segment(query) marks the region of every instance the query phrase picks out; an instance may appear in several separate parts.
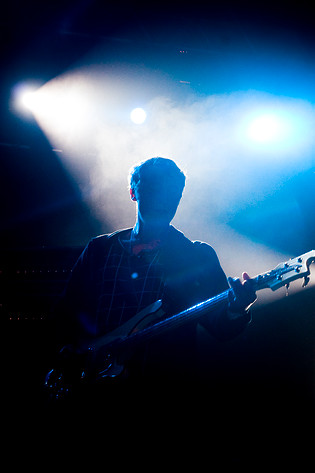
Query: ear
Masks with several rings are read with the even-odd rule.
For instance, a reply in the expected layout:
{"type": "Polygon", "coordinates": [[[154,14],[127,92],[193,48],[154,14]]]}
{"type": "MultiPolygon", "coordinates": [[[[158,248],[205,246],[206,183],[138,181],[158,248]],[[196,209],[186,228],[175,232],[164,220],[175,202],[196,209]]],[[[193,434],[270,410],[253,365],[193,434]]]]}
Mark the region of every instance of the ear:
{"type": "Polygon", "coordinates": [[[134,195],[134,191],[131,187],[129,193],[130,191],[130,194],[131,200],[135,201],[137,200],[135,194],[134,195]]]}

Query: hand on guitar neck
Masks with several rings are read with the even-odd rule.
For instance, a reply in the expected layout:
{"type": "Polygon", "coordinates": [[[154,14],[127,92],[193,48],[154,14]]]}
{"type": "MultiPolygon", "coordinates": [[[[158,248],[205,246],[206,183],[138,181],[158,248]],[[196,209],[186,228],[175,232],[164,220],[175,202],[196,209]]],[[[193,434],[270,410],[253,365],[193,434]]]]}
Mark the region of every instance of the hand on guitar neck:
{"type": "Polygon", "coordinates": [[[228,316],[230,319],[234,319],[245,314],[243,312],[247,311],[257,298],[255,293],[253,281],[245,271],[242,275],[243,281],[238,278],[227,278],[231,288],[229,295],[228,316]]]}

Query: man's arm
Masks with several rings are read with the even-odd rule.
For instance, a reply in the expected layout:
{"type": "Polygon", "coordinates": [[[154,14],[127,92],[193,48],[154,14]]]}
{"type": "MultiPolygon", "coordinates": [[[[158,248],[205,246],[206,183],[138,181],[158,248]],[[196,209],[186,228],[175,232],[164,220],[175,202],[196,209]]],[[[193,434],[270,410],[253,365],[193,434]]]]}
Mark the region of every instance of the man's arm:
{"type": "Polygon", "coordinates": [[[251,313],[249,309],[256,299],[256,295],[251,284],[251,280],[247,273],[243,273],[243,282],[238,279],[226,278],[225,274],[221,266],[218,258],[213,248],[203,243],[200,247],[200,252],[204,269],[204,277],[203,286],[206,297],[212,297],[230,289],[229,295],[230,299],[228,305],[215,311],[203,317],[200,321],[201,325],[216,338],[222,340],[227,340],[233,338],[241,333],[251,320],[251,313]]]}

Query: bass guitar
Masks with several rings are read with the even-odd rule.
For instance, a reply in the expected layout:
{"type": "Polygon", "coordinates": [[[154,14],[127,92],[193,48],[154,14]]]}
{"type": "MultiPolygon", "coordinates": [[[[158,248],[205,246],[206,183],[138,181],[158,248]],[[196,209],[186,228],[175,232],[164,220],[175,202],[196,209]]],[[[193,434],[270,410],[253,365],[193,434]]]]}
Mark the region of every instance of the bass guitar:
{"type": "MultiPolygon", "coordinates": [[[[50,391],[53,397],[63,397],[71,388],[72,384],[97,382],[103,379],[116,377],[124,372],[125,363],[136,347],[154,337],[159,336],[168,331],[179,327],[188,322],[196,321],[204,315],[212,312],[228,304],[232,288],[218,295],[165,319],[161,299],[155,302],[134,316],[124,324],[108,334],[84,343],[74,350],[69,347],[65,347],[65,364],[68,368],[64,371],[56,369],[50,371],[46,376],[45,385],[50,391]]],[[[258,275],[250,280],[255,292],[259,290],[270,288],[273,292],[283,286],[288,286],[294,280],[304,278],[303,287],[308,284],[310,273],[310,264],[315,261],[315,249],[302,255],[279,264],[274,269],[258,275]]]]}

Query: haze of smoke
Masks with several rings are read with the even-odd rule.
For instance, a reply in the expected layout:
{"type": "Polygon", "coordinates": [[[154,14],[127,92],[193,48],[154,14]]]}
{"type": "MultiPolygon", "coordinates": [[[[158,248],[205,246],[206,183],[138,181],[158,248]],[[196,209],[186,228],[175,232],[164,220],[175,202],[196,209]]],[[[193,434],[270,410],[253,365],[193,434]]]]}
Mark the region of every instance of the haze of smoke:
{"type": "MultiPolygon", "coordinates": [[[[256,272],[267,264],[272,266],[281,260],[280,255],[233,232],[224,224],[236,210],[255,204],[284,183],[293,173],[308,167],[310,159],[307,154],[314,144],[308,141],[304,147],[305,155],[302,162],[299,156],[300,150],[278,151],[277,157],[271,150],[266,157],[258,148],[256,152],[242,138],[245,116],[254,108],[273,101],[285,104],[296,110],[305,110],[314,122],[314,113],[311,106],[300,101],[277,98],[253,91],[200,97],[192,94],[181,100],[161,94],[147,99],[143,106],[147,113],[147,121],[142,125],[134,125],[128,117],[133,106],[139,106],[132,98],[132,88],[118,80],[114,87],[110,80],[106,81],[101,73],[98,77],[84,74],[71,81],[68,76],[64,79],[67,90],[72,87],[73,97],[84,97],[84,107],[77,109],[76,125],[60,126],[60,117],[37,117],[54,146],[64,148],[64,163],[80,185],[82,192],[98,219],[107,223],[105,227],[114,230],[132,225],[135,217],[135,206],[129,198],[127,177],[131,166],[151,156],[171,157],[187,173],[188,179],[183,199],[174,223],[193,239],[203,239],[213,244],[223,256],[223,260],[232,274],[244,257],[249,263],[249,270],[256,272]]],[[[58,91],[62,88],[62,78],[58,82],[58,91]]]]}

